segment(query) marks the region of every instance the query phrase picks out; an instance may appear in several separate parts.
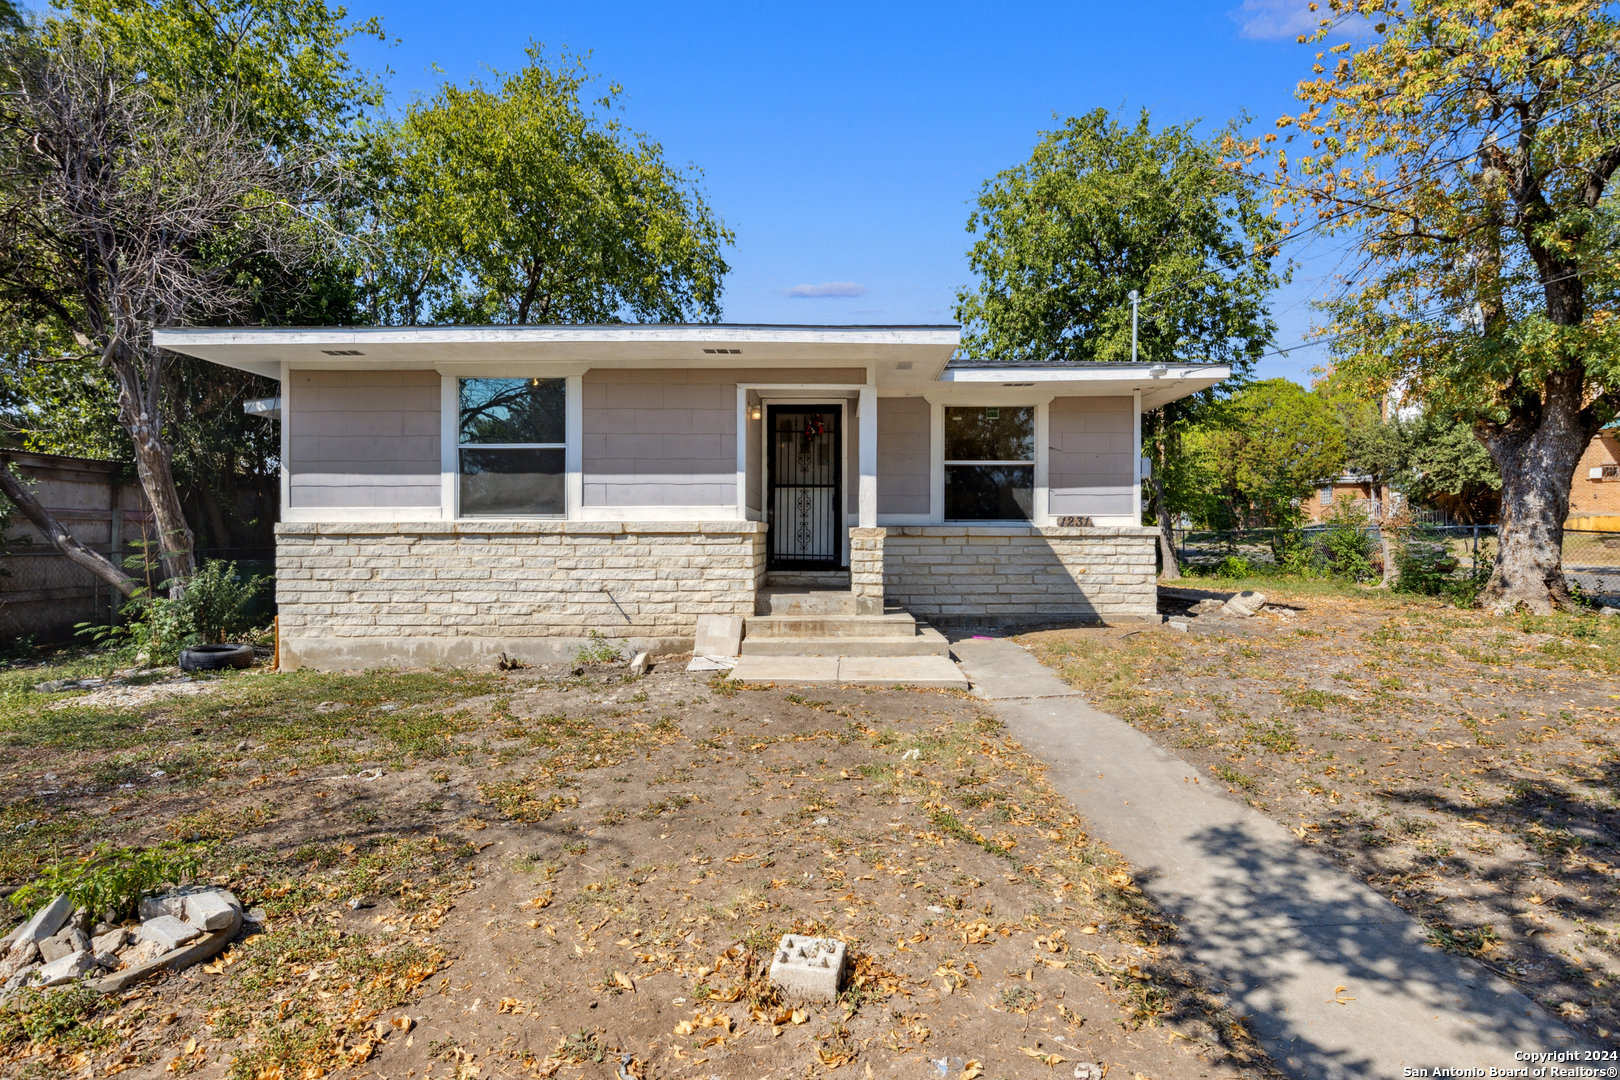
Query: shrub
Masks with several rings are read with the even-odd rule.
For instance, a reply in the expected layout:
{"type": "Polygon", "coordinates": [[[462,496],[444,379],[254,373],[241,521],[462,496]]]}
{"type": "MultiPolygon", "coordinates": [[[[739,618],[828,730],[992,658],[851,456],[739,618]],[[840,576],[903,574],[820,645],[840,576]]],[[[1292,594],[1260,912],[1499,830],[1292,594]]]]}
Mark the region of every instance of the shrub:
{"type": "Polygon", "coordinates": [[[1317,543],[1330,572],[1337,576],[1347,577],[1357,581],[1365,580],[1373,575],[1372,556],[1377,545],[1372,533],[1367,529],[1368,519],[1360,508],[1346,504],[1336,506],[1326,517],[1327,528],[1320,533],[1317,543]]]}
{"type": "Polygon", "coordinates": [[[1242,557],[1234,555],[1227,555],[1215,568],[1215,576],[1226,579],[1240,579],[1254,576],[1254,570],[1250,563],[1242,557]]]}
{"type": "Polygon", "coordinates": [[[248,609],[267,579],[258,577],[241,580],[235,562],[226,563],[219,560],[213,560],[206,563],[185,581],[182,593],[178,600],[179,616],[191,633],[205,644],[222,644],[227,637],[251,627],[248,609]]]}
{"type": "Polygon", "coordinates": [[[1431,529],[1417,529],[1407,534],[1395,547],[1397,574],[1393,587],[1395,591],[1447,598],[1460,606],[1470,606],[1489,577],[1491,569],[1488,565],[1464,569],[1442,537],[1431,529]]]}
{"type": "Polygon", "coordinates": [[[148,891],[164,883],[180,884],[197,874],[201,864],[197,851],[169,842],[149,848],[127,848],[99,844],[89,855],[59,863],[46,869],[39,878],[17,890],[10,899],[13,906],[28,910],[61,894],[67,894],[76,909],[84,909],[90,922],[110,912],[115,921],[132,913],[137,901],[148,891]]]}

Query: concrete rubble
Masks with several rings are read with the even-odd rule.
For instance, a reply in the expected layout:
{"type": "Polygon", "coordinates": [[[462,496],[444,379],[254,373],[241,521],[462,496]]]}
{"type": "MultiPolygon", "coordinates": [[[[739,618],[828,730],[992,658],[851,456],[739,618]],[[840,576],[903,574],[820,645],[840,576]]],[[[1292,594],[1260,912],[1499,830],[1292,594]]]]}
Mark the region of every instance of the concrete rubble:
{"type": "Polygon", "coordinates": [[[0,1000],[21,988],[40,988],[65,985],[83,980],[102,992],[115,992],[165,967],[175,971],[215,955],[243,930],[244,914],[240,901],[226,889],[196,886],[142,899],[137,903],[137,917],[118,926],[96,925],[93,938],[82,926],[90,921],[83,911],[77,912],[66,894],[55,898],[0,943],[0,1000]]]}

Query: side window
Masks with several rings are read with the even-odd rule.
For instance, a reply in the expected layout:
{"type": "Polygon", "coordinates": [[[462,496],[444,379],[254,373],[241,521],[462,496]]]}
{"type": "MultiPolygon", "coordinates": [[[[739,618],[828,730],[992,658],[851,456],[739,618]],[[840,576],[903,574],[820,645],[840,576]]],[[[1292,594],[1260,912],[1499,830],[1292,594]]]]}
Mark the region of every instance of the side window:
{"type": "Polygon", "coordinates": [[[458,466],[461,516],[563,516],[566,512],[565,483],[566,459],[566,379],[459,379],[458,466]]]}

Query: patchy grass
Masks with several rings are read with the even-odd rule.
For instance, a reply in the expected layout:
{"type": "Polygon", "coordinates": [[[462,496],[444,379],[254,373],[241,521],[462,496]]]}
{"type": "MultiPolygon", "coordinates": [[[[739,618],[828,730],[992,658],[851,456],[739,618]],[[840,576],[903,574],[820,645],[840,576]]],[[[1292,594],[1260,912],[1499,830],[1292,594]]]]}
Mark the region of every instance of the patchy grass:
{"type": "Polygon", "coordinates": [[[1584,1023],[1602,1039],[1620,1027],[1620,862],[1612,854],[1620,845],[1620,626],[1592,615],[1496,618],[1429,600],[1333,586],[1262,581],[1247,583],[1268,593],[1271,605],[1258,618],[1192,632],[1050,631],[1020,639],[1088,696],[1220,779],[1234,795],[1281,820],[1302,842],[1322,845],[1345,867],[1426,923],[1435,945],[1477,958],[1521,986],[1567,1021],[1584,1023]]]}
{"type": "Polygon", "coordinates": [[[701,1061],[705,1075],[913,1068],[917,1055],[974,1057],[997,1076],[1046,1077],[1056,1056],[1160,1078],[1276,1075],[1243,1028],[1170,957],[1173,928],[1147,901],[1118,856],[1095,842],[1031,757],[967,696],[948,692],[748,689],[675,671],[628,681],[611,669],[574,677],[570,666],[499,673],[225,674],[202,684],[158,678],[138,691],[37,695],[25,687],[59,672],[0,673],[0,737],[12,759],[0,777],[0,876],[15,885],[101,841],[135,846],[179,838],[204,849],[204,872],[256,911],[260,926],[214,962],[107,999],[77,991],[21,995],[0,1006],[0,1068],[30,1075],[203,1074],[240,1080],[350,1074],[361,1065],[384,1074],[575,1076],[631,1053],[637,1075],[668,1075],[701,1061]],[[762,974],[775,941],[786,931],[840,936],[850,945],[852,974],[833,1005],[784,1001],[762,974]],[[1174,1040],[1132,1038],[1145,1026],[1174,1030],[1174,1040]]]}

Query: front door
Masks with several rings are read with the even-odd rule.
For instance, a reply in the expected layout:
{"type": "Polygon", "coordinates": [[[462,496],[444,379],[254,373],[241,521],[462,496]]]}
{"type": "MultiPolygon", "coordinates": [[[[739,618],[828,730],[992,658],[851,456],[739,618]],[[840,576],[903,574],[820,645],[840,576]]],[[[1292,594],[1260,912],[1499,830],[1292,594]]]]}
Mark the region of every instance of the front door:
{"type": "Polygon", "coordinates": [[[768,407],[768,569],[837,570],[842,564],[842,450],[839,423],[841,411],[836,405],[773,405],[768,407]]]}

